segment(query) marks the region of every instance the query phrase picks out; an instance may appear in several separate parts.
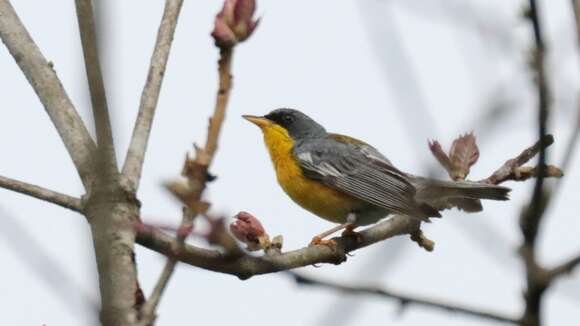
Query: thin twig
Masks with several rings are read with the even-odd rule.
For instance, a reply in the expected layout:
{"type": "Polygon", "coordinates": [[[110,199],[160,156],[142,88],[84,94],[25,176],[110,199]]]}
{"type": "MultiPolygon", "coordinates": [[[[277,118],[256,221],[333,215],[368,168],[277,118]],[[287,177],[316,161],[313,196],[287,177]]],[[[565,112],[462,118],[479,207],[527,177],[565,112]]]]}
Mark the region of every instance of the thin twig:
{"type": "Polygon", "coordinates": [[[302,274],[291,272],[286,273],[295,279],[297,285],[308,286],[314,286],[328,289],[338,291],[344,294],[355,295],[371,295],[390,300],[394,300],[398,302],[403,309],[411,305],[421,306],[448,312],[452,312],[469,316],[481,318],[499,322],[517,324],[518,320],[500,313],[448,302],[446,300],[429,298],[400,293],[395,291],[380,287],[357,285],[347,285],[337,282],[310,277],[302,274]]]}
{"type": "MultiPolygon", "coordinates": [[[[523,211],[520,218],[520,226],[523,237],[523,242],[519,251],[525,266],[526,276],[526,289],[524,294],[525,306],[520,322],[524,326],[541,326],[541,311],[543,295],[551,282],[548,271],[537,263],[536,256],[536,250],[537,238],[546,206],[550,199],[544,188],[544,179],[545,173],[538,173],[532,197],[529,204],[523,211]]],[[[539,15],[539,9],[536,0],[529,0],[530,9],[529,16],[532,24],[535,43],[532,64],[537,89],[538,113],[538,137],[543,140],[547,133],[547,123],[549,111],[549,100],[548,87],[545,72],[545,48],[542,33],[542,27],[539,15]]],[[[544,146],[540,146],[539,153],[538,168],[544,169],[546,160],[546,150],[544,146]]]]}
{"type": "Polygon", "coordinates": [[[550,270],[549,269],[549,274],[552,281],[561,276],[565,274],[571,273],[574,269],[580,265],[580,254],[577,254],[577,255],[567,260],[559,265],[558,265],[550,270]]]}
{"type": "Polygon", "coordinates": [[[41,200],[46,201],[77,212],[82,212],[82,207],[81,200],[77,198],[35,185],[12,179],[6,177],[0,176],[0,187],[7,189],[26,195],[34,197],[41,200]]]}
{"type": "Polygon", "coordinates": [[[84,57],[85,65],[90,92],[98,146],[98,151],[96,159],[98,168],[103,170],[102,173],[106,180],[117,177],[118,170],[109,112],[104,84],[98,52],[98,48],[93,9],[91,0],[76,0],[75,3],[80,34],[84,57]]]}
{"type": "MultiPolygon", "coordinates": [[[[155,319],[155,312],[162,296],[175,270],[178,260],[174,255],[167,255],[167,260],[162,272],[158,279],[156,284],[151,294],[142,307],[140,311],[140,320],[137,326],[146,326],[152,324],[155,319]]],[[[172,251],[177,251],[182,250],[186,238],[193,228],[193,218],[190,210],[186,208],[183,208],[183,213],[182,222],[180,228],[178,229],[176,241],[176,246],[172,251]],[[186,229],[186,233],[182,231],[186,229]]]]}
{"type": "Polygon", "coordinates": [[[168,259],[158,280],[149,298],[143,305],[141,309],[141,313],[140,320],[137,324],[137,326],[144,326],[151,325],[155,318],[155,311],[173,273],[175,268],[178,261],[173,258],[168,258],[168,259]]]}
{"type": "MultiPolygon", "coordinates": [[[[548,115],[548,88],[545,73],[544,57],[545,55],[544,43],[541,31],[541,27],[536,0],[530,0],[530,16],[532,23],[536,46],[534,52],[532,66],[535,71],[535,81],[537,86],[538,102],[538,139],[545,139],[546,134],[548,115]]],[[[521,223],[522,230],[524,237],[525,245],[534,247],[535,241],[545,206],[544,199],[544,173],[539,173],[535,184],[532,198],[530,202],[530,208],[527,214],[524,214],[521,223]]],[[[540,146],[538,164],[539,167],[544,167],[546,160],[546,151],[544,146],[540,146]]]]}
{"type": "Polygon", "coordinates": [[[53,68],[53,64],[46,60],[22,23],[8,0],[0,0],[0,37],[26,77],[39,98],[57,130],[68,152],[72,159],[86,189],[91,187],[93,176],[92,157],[96,147],[82,120],[65,91],[53,68]]]}
{"type": "Polygon", "coordinates": [[[204,156],[199,159],[201,164],[210,165],[218,146],[220,132],[225,116],[226,109],[229,98],[231,87],[231,64],[233,53],[233,48],[231,47],[220,49],[220,58],[218,63],[219,81],[219,86],[216,97],[216,102],[213,116],[209,119],[208,136],[204,149],[204,156]]]}
{"type": "MultiPolygon", "coordinates": [[[[203,149],[196,149],[196,158],[192,161],[187,157],[182,174],[188,179],[189,189],[187,199],[184,203],[187,207],[183,208],[183,218],[179,230],[190,230],[193,226],[193,220],[200,212],[200,207],[199,203],[208,179],[208,169],[216,152],[221,129],[224,119],[231,88],[231,63],[233,51],[232,47],[220,48],[220,59],[218,63],[219,79],[219,84],[213,116],[210,118],[206,143],[203,149]]],[[[172,255],[168,255],[167,261],[160,277],[157,282],[152,294],[142,307],[141,314],[142,314],[140,324],[146,326],[154,320],[155,316],[155,311],[160,301],[161,296],[167,285],[175,269],[178,259],[172,255]]],[[[174,251],[182,251],[187,234],[178,234],[174,251]]]]}
{"type": "Polygon", "coordinates": [[[158,31],[155,47],[152,55],[146,83],[141,96],[141,100],[138,114],[133,131],[131,140],[122,171],[123,182],[127,188],[135,193],[138,188],[149,138],[156,108],[174,35],[183,0],[166,0],[163,16],[158,31]]]}
{"type": "MultiPolygon", "coordinates": [[[[529,178],[537,176],[538,172],[537,169],[522,168],[522,166],[543,150],[553,144],[554,140],[553,135],[546,135],[530,147],[521,152],[519,155],[512,159],[508,160],[488,178],[478,181],[480,182],[494,184],[499,184],[509,180],[518,181],[523,181],[529,178]]],[[[552,170],[544,168],[544,172],[543,177],[561,177],[561,171],[553,166],[552,170]]]]}

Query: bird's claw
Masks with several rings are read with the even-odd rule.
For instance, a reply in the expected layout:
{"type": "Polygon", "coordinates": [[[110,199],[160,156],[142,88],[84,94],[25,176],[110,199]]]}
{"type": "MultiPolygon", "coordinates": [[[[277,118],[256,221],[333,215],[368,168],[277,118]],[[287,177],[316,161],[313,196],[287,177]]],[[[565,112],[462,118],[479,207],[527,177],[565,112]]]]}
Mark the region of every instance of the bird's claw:
{"type": "Polygon", "coordinates": [[[357,232],[354,231],[355,226],[347,226],[343,232],[342,232],[341,236],[346,237],[354,237],[358,244],[363,242],[363,237],[361,233],[357,232]]]}
{"type": "Polygon", "coordinates": [[[315,236],[311,241],[309,245],[309,246],[322,245],[330,247],[331,249],[335,249],[337,246],[337,245],[336,241],[331,239],[327,240],[322,239],[320,236],[315,236]]]}

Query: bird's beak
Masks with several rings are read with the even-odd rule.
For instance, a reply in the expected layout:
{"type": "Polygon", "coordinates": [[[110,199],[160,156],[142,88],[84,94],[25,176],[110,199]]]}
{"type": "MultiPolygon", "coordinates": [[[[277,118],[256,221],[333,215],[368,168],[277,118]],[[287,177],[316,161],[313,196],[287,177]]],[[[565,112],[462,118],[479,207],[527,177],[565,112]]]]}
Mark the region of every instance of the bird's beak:
{"type": "Polygon", "coordinates": [[[243,115],[242,117],[247,120],[251,122],[261,128],[268,127],[266,126],[272,125],[273,122],[270,120],[264,117],[259,116],[247,115],[243,115]]]}

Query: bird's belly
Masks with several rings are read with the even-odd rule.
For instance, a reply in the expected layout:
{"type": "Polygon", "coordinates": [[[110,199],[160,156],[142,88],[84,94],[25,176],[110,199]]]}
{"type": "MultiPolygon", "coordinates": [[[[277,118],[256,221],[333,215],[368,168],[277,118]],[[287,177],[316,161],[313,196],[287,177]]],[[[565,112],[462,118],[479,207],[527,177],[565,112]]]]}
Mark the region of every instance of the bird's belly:
{"type": "Polygon", "coordinates": [[[338,191],[328,187],[318,181],[307,178],[303,176],[301,168],[294,162],[277,162],[276,166],[276,170],[278,182],[291,199],[305,209],[320,217],[335,223],[344,223],[348,214],[364,205],[364,202],[338,191]]]}

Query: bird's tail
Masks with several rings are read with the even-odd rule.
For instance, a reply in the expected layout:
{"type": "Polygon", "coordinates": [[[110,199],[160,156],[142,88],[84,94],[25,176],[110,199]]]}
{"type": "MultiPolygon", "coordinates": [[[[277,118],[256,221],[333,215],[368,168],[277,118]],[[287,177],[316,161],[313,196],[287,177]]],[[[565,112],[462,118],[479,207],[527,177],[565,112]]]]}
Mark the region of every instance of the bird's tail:
{"type": "Polygon", "coordinates": [[[417,190],[416,197],[417,200],[428,202],[435,200],[439,200],[447,198],[454,199],[471,199],[508,200],[508,195],[511,189],[506,187],[488,184],[465,181],[447,181],[417,177],[412,181],[417,190]]]}

